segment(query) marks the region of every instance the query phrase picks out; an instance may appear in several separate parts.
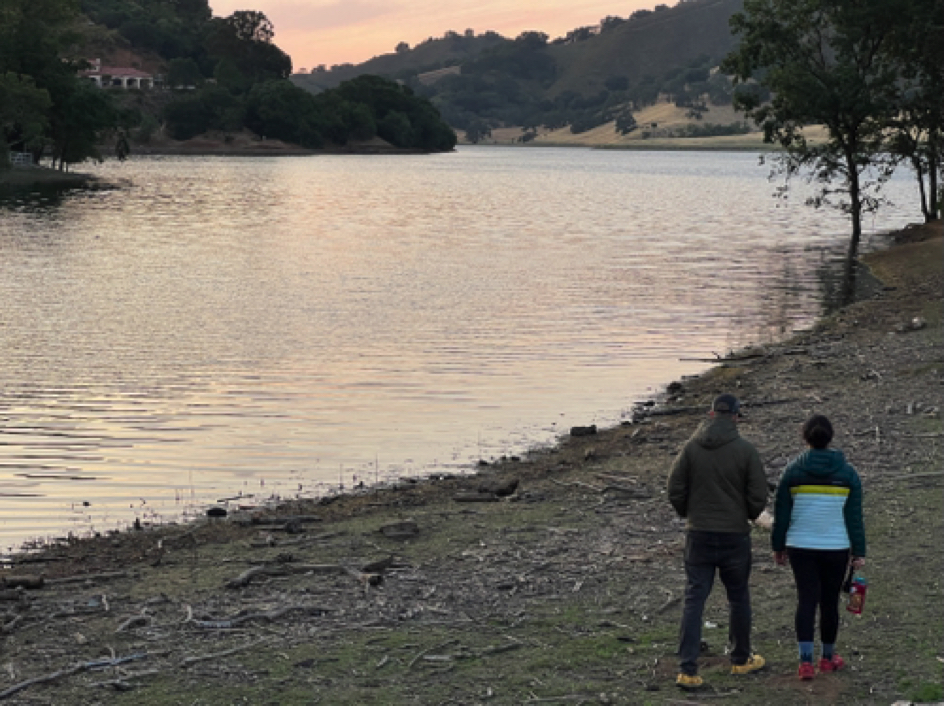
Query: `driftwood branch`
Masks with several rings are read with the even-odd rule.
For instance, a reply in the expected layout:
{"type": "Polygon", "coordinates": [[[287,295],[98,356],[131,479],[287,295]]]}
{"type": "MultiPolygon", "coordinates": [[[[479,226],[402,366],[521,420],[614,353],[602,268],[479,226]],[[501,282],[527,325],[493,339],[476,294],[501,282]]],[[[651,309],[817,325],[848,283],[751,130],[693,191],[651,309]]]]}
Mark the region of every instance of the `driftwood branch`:
{"type": "Polygon", "coordinates": [[[675,595],[677,596],[672,596],[661,605],[656,611],[657,614],[661,614],[678,604],[682,601],[683,597],[682,595],[675,595]]]}
{"type": "Polygon", "coordinates": [[[9,687],[0,693],[0,700],[8,698],[31,686],[57,680],[69,676],[85,671],[117,666],[121,664],[146,658],[148,653],[139,653],[123,657],[109,658],[76,664],[71,667],[24,681],[9,687]]]}
{"type": "Polygon", "coordinates": [[[586,488],[595,492],[604,492],[605,488],[603,488],[579,481],[566,482],[558,481],[554,479],[548,479],[554,484],[565,487],[581,487],[586,488]]]}
{"type": "Polygon", "coordinates": [[[291,612],[300,611],[305,611],[313,613],[326,613],[331,611],[327,608],[316,606],[293,605],[280,607],[267,612],[249,613],[235,616],[231,618],[201,620],[203,619],[193,619],[192,612],[188,606],[188,618],[183,622],[201,629],[216,630],[226,630],[234,628],[244,623],[255,621],[274,621],[291,612]]]}
{"type": "Polygon", "coordinates": [[[913,473],[897,474],[873,479],[873,482],[898,481],[906,481],[915,479],[939,478],[944,477],[944,471],[933,471],[931,472],[913,473]]]}
{"type": "Polygon", "coordinates": [[[116,629],[116,633],[124,632],[134,627],[144,626],[149,624],[152,618],[143,612],[140,614],[129,618],[123,621],[116,629]]]}
{"type": "Polygon", "coordinates": [[[106,572],[95,574],[85,574],[45,580],[45,584],[50,585],[65,585],[75,583],[83,583],[89,581],[93,582],[113,579],[124,578],[128,577],[128,572],[122,571],[116,571],[114,572],[106,572]]]}
{"type": "Polygon", "coordinates": [[[247,586],[255,578],[262,576],[285,576],[295,574],[312,573],[316,574],[347,573],[351,571],[345,567],[337,564],[280,564],[278,565],[264,565],[252,567],[224,585],[228,588],[241,588],[247,586]]]}
{"type": "Polygon", "coordinates": [[[449,640],[436,646],[434,646],[423,650],[413,657],[413,658],[407,666],[407,670],[411,669],[412,667],[426,655],[456,642],[458,641],[454,639],[449,640]]]}
{"type": "Polygon", "coordinates": [[[128,691],[135,687],[128,680],[149,676],[153,676],[161,673],[161,670],[155,669],[125,674],[117,679],[92,683],[89,687],[110,687],[117,691],[128,691]]]}
{"type": "Polygon", "coordinates": [[[225,584],[227,588],[239,588],[247,586],[256,577],[264,576],[268,577],[289,575],[284,566],[270,566],[264,565],[249,568],[237,577],[229,581],[225,584]]]}
{"type": "Polygon", "coordinates": [[[179,667],[188,667],[203,661],[218,659],[224,657],[229,656],[238,652],[256,647],[267,642],[266,638],[255,641],[246,643],[242,645],[223,651],[204,655],[187,657],[181,660],[179,667]]]}

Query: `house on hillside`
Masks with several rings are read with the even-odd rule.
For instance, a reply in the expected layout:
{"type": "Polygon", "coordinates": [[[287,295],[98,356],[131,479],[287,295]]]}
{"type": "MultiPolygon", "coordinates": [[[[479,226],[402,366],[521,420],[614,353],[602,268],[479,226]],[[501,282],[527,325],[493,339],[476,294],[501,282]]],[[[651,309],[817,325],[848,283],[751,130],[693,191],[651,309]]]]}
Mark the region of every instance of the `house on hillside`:
{"type": "Polygon", "coordinates": [[[80,76],[88,79],[101,88],[142,89],[154,88],[159,82],[153,75],[134,68],[114,67],[103,67],[100,59],[95,59],[91,62],[93,68],[79,72],[80,76]]]}

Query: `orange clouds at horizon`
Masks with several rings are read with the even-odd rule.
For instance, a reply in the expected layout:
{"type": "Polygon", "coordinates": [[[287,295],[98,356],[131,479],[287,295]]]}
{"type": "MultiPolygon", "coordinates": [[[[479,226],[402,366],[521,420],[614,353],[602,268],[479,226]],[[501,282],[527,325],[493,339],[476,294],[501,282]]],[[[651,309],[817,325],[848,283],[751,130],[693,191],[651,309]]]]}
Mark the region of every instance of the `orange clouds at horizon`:
{"type": "Polygon", "coordinates": [[[599,0],[458,0],[445,4],[438,0],[260,0],[248,3],[231,0],[210,0],[214,15],[226,16],[237,10],[253,9],[265,13],[276,29],[274,42],[292,57],[294,70],[309,69],[321,64],[361,63],[375,56],[392,52],[399,42],[404,41],[413,46],[431,37],[441,37],[447,30],[462,32],[472,28],[477,35],[490,30],[511,38],[527,30],[543,31],[554,39],[577,27],[595,24],[608,15],[626,17],[637,9],[653,7],[655,3],[649,0],[630,0],[625,4],[599,0]]]}

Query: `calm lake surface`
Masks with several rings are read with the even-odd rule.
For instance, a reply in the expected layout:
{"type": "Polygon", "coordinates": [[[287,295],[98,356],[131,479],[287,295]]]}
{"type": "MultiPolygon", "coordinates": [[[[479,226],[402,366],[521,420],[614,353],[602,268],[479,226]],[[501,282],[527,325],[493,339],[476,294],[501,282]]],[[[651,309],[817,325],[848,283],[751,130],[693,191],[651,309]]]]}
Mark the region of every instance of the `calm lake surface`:
{"type": "MultiPolygon", "coordinates": [[[[127,180],[126,189],[12,197],[0,203],[0,536],[4,551],[34,538],[111,529],[142,521],[169,522],[224,498],[242,495],[244,504],[279,497],[313,497],[358,483],[466,469],[477,462],[552,442],[572,425],[617,423],[640,400],[707,365],[681,359],[704,358],[809,325],[821,309],[823,264],[845,249],[848,226],[840,214],[806,208],[799,197],[780,203],[757,155],[736,153],[620,152],[563,149],[468,148],[437,156],[341,156],[249,158],[138,158],[89,168],[105,178],[127,180]]],[[[896,203],[865,223],[869,232],[882,232],[920,219],[912,182],[904,175],[887,190],[896,203]]]]}

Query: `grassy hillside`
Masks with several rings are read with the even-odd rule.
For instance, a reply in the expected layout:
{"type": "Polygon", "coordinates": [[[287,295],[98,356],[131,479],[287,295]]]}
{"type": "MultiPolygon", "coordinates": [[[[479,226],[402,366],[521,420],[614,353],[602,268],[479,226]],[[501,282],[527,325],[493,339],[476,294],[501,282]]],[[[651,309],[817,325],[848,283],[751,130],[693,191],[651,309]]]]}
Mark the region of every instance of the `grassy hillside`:
{"type": "Polygon", "coordinates": [[[730,104],[733,90],[730,80],[713,70],[735,43],[728,27],[730,16],[742,8],[742,0],[688,0],[671,7],[660,4],[656,10],[638,11],[628,18],[607,17],[596,27],[577,28],[555,40],[540,32],[526,32],[511,40],[490,32],[480,35],[447,32],[442,38],[428,40],[412,49],[402,44],[397,50],[356,66],[346,65],[291,77],[295,84],[316,93],[360,73],[375,73],[400,80],[434,103],[449,123],[459,130],[470,131],[473,139],[509,125],[553,128],[570,127],[573,134],[580,134],[663,100],[688,108],[730,104]],[[453,72],[440,71],[446,67],[455,67],[453,72]]]}
{"type": "MultiPolygon", "coordinates": [[[[569,126],[553,129],[543,127],[528,131],[534,136],[527,140],[527,144],[536,146],[599,147],[633,149],[718,149],[764,151],[774,148],[763,142],[763,132],[751,129],[739,134],[697,136],[697,130],[709,131],[716,126],[744,125],[744,118],[730,106],[708,106],[701,119],[697,120],[689,116],[689,109],[681,108],[670,102],[660,102],[641,110],[635,115],[640,127],[632,132],[624,135],[617,131],[615,121],[610,121],[579,134],[574,134],[569,126]]],[[[519,125],[492,129],[488,136],[479,140],[477,144],[494,145],[511,145],[522,144],[522,136],[527,133],[519,125]]],[[[822,128],[812,128],[807,131],[808,138],[814,141],[823,137],[822,128]]],[[[460,133],[460,143],[470,144],[464,133],[460,133]]]]}

